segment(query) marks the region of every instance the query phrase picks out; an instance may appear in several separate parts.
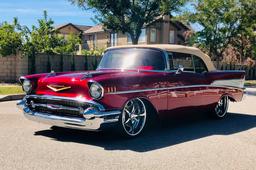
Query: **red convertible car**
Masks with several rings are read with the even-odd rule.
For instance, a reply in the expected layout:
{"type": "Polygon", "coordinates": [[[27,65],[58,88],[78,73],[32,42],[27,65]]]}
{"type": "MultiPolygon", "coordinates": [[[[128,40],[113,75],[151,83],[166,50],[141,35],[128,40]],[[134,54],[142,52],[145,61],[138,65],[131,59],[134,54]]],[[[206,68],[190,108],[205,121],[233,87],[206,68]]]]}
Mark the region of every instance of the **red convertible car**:
{"type": "Polygon", "coordinates": [[[24,114],[28,119],[60,127],[75,128],[89,130],[100,130],[106,127],[112,126],[119,130],[126,136],[133,137],[141,134],[152,118],[164,118],[171,114],[186,110],[188,111],[198,109],[202,109],[207,111],[217,118],[224,118],[227,114],[229,101],[236,102],[241,101],[243,96],[245,73],[244,71],[222,71],[216,70],[213,64],[208,56],[196,48],[177,45],[137,45],[133,46],[123,46],[108,48],[105,52],[101,61],[96,71],[71,72],[38,74],[21,77],[20,81],[26,94],[25,98],[18,103],[24,114]]]}

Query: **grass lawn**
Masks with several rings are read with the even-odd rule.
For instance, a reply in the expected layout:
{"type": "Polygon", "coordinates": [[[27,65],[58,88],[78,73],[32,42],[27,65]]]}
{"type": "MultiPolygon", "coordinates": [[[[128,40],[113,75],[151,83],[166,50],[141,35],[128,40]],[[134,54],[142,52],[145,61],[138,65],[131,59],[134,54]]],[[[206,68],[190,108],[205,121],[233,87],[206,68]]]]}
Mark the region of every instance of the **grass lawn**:
{"type": "Polygon", "coordinates": [[[1,86],[0,84],[0,95],[16,94],[20,94],[23,93],[22,87],[17,85],[3,85],[1,86]]]}
{"type": "Polygon", "coordinates": [[[256,80],[246,80],[245,82],[245,86],[249,87],[252,86],[256,87],[256,80]]]}

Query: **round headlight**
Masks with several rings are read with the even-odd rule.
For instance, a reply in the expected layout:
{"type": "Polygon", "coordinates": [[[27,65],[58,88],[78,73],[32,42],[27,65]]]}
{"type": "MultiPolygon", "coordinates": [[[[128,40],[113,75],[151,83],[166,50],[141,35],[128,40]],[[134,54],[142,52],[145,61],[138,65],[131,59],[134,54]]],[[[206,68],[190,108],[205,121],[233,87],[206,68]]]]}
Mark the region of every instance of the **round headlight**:
{"type": "Polygon", "coordinates": [[[32,89],[32,85],[30,81],[28,80],[24,80],[24,81],[22,85],[23,89],[26,93],[30,93],[32,89]]]}
{"type": "Polygon", "coordinates": [[[89,91],[92,98],[97,99],[99,99],[103,97],[103,87],[99,84],[95,82],[91,84],[90,87],[89,91]]]}

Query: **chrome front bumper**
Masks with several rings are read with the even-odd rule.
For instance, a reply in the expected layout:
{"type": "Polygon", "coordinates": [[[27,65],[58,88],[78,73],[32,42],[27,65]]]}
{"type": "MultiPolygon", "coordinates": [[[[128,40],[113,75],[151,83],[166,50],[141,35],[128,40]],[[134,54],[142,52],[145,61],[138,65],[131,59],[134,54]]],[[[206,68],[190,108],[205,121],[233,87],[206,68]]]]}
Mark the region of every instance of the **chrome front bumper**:
{"type": "MultiPolygon", "coordinates": [[[[99,130],[106,125],[110,125],[110,124],[118,122],[121,111],[119,110],[109,111],[105,111],[103,107],[100,105],[101,106],[99,110],[90,109],[86,109],[83,113],[83,117],[72,117],[60,115],[54,115],[46,112],[42,112],[34,111],[28,105],[25,96],[25,98],[17,103],[17,107],[22,110],[26,118],[30,120],[38,122],[55,126],[70,128],[86,130],[99,130]]],[[[64,98],[66,100],[70,98],[64,98]]],[[[50,96],[46,96],[46,98],[48,97],[50,96]]],[[[62,98],[57,98],[60,99],[62,98]]]]}

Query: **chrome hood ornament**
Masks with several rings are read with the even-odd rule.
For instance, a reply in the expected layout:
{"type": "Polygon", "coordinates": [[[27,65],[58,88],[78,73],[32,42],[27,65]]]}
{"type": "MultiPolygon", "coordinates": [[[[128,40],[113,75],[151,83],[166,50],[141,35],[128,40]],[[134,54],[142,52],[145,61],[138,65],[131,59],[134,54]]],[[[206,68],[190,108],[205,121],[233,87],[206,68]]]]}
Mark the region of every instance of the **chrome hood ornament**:
{"type": "Polygon", "coordinates": [[[47,85],[48,88],[56,92],[63,91],[64,90],[71,89],[71,86],[57,85],[47,85]]]}

